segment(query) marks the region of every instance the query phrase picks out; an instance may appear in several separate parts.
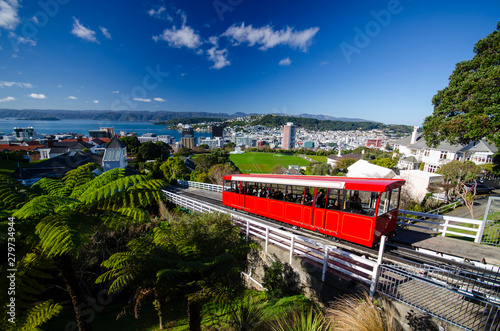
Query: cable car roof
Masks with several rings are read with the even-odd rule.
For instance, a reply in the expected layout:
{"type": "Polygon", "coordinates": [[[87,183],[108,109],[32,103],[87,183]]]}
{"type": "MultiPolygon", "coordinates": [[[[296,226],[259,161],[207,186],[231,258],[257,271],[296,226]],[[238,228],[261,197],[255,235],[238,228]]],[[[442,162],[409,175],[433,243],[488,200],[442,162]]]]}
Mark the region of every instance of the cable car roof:
{"type": "Polygon", "coordinates": [[[247,182],[253,182],[271,184],[275,184],[317,187],[365,191],[378,192],[383,192],[400,187],[406,183],[404,179],[367,178],[336,177],[328,176],[306,176],[253,174],[240,174],[238,175],[234,175],[224,176],[224,180],[229,180],[247,182]]]}

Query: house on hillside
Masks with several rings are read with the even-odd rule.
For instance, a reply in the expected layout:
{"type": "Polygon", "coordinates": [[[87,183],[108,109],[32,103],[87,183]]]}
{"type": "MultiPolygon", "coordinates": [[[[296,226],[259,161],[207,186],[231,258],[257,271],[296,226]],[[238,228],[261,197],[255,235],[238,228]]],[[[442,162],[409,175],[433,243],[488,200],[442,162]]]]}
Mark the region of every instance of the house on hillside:
{"type": "Polygon", "coordinates": [[[105,149],[104,154],[102,159],[102,163],[103,171],[107,171],[111,169],[118,168],[123,168],[127,167],[128,163],[127,158],[127,149],[125,145],[115,136],[111,140],[109,144],[105,149]]]}
{"type": "Polygon", "coordinates": [[[478,165],[491,163],[493,156],[497,151],[496,147],[482,140],[473,142],[467,145],[453,145],[443,142],[435,148],[428,147],[422,133],[417,133],[418,127],[414,127],[412,135],[399,140],[394,143],[394,150],[399,150],[401,157],[397,167],[404,170],[412,170],[419,169],[421,163],[424,163],[423,171],[433,173],[442,165],[454,160],[465,161],[471,161],[478,165]]]}

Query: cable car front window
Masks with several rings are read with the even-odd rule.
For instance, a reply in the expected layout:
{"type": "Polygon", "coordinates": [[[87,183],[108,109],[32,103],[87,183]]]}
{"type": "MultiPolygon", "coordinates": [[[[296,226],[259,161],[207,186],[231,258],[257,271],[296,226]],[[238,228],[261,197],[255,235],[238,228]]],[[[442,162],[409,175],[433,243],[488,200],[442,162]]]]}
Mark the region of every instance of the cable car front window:
{"type": "Polygon", "coordinates": [[[380,202],[378,212],[378,216],[379,216],[386,213],[398,208],[399,198],[400,192],[400,188],[399,188],[389,191],[383,192],[380,197],[380,202]]]}

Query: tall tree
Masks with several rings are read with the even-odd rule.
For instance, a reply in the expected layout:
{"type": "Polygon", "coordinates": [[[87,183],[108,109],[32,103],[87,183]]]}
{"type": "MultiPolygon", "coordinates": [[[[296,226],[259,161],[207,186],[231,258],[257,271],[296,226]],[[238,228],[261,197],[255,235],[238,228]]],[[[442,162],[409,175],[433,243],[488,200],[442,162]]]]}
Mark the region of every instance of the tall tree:
{"type": "Polygon", "coordinates": [[[492,142],[500,148],[500,21],[496,30],[485,38],[478,41],[474,48],[475,55],[472,60],[464,61],[457,63],[455,69],[450,77],[449,85],[437,93],[432,100],[434,111],[432,115],[427,117],[424,122],[424,136],[429,146],[436,146],[442,141],[446,141],[452,144],[465,144],[485,138],[492,142]]]}

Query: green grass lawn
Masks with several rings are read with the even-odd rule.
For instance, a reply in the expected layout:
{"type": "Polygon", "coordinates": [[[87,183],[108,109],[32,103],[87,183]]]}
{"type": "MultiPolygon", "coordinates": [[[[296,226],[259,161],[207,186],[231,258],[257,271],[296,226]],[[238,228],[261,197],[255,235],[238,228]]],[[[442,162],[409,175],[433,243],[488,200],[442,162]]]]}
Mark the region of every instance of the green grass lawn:
{"type": "Polygon", "coordinates": [[[289,165],[307,166],[310,162],[300,157],[291,155],[268,153],[262,153],[252,152],[254,153],[235,154],[231,154],[230,158],[240,170],[243,174],[252,173],[269,173],[272,167],[278,164],[288,168],[289,165]]]}
{"type": "Polygon", "coordinates": [[[310,155],[306,155],[307,157],[312,159],[318,162],[327,162],[327,156],[322,156],[310,155]]]}

